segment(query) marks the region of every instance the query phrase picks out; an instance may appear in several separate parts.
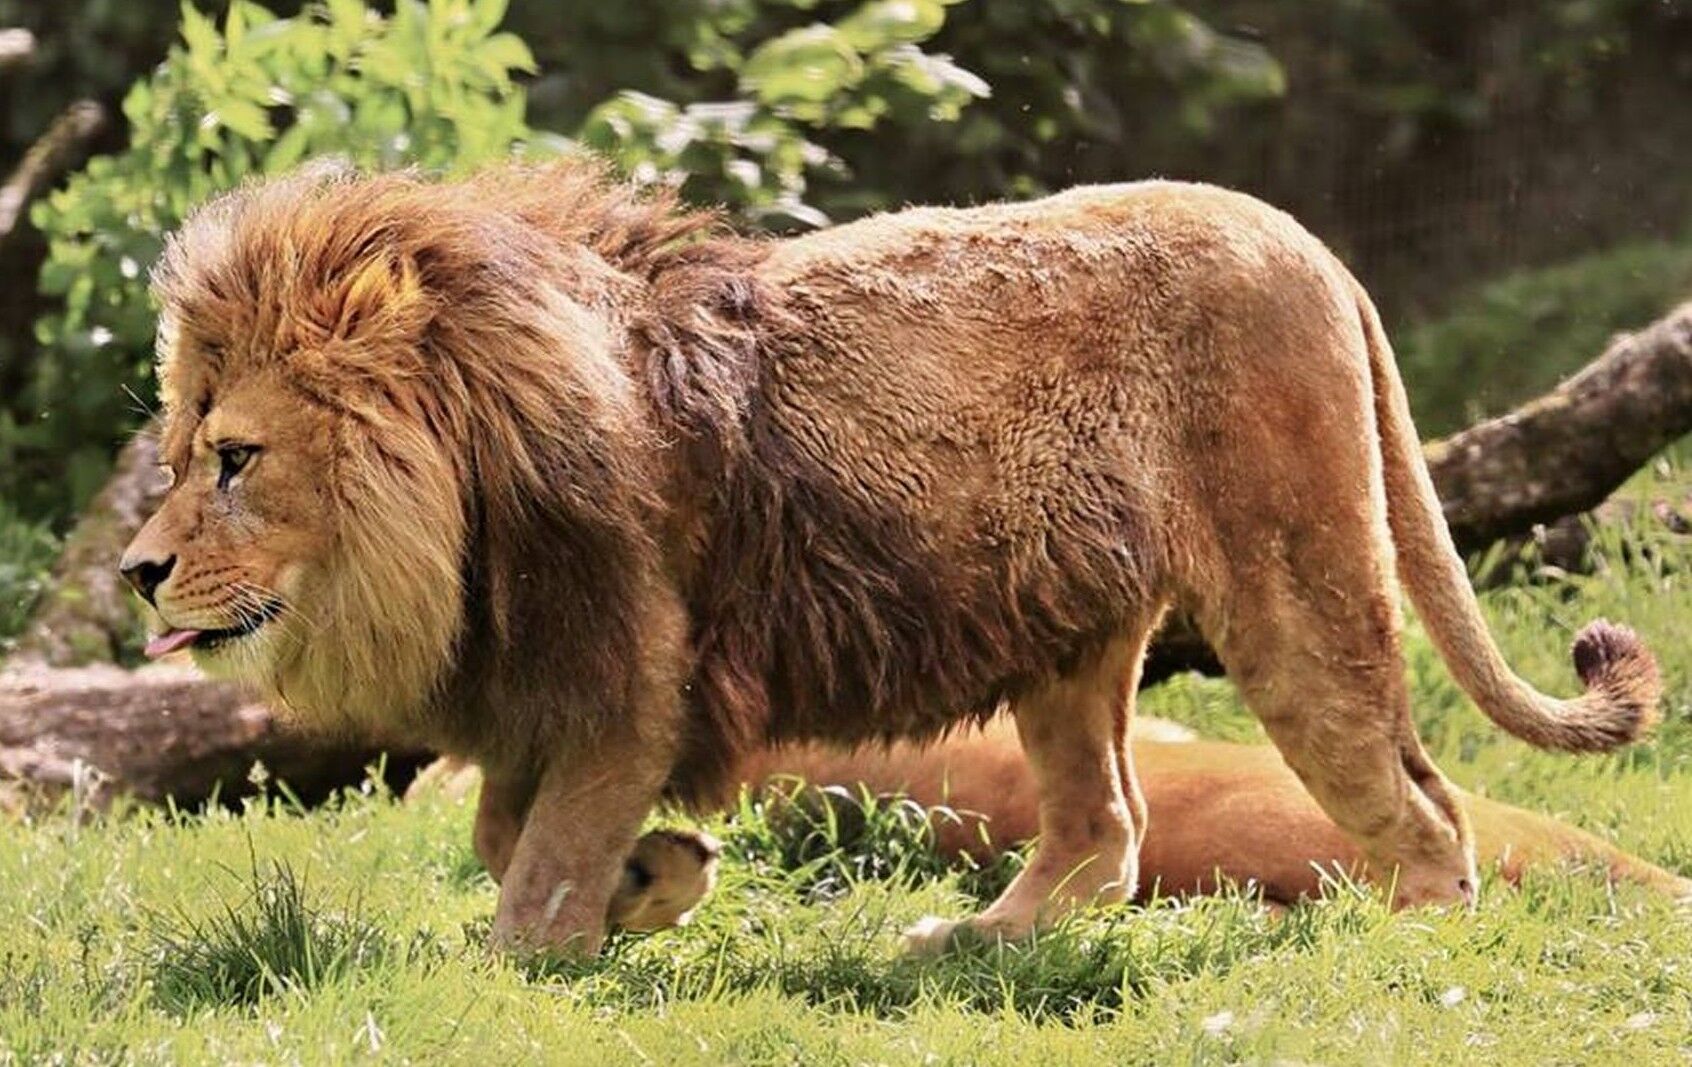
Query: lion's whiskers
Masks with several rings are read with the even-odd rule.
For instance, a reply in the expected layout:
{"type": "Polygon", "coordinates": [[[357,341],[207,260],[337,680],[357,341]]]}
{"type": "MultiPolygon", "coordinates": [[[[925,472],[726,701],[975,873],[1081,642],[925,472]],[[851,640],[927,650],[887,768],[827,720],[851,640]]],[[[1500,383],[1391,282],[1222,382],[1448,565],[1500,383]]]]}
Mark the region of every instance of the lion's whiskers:
{"type": "Polygon", "coordinates": [[[317,631],[320,627],[317,622],[300,610],[274,589],[252,581],[244,579],[234,582],[232,587],[238,596],[253,604],[259,617],[268,613],[273,621],[279,624],[288,636],[302,638],[317,631]]]}

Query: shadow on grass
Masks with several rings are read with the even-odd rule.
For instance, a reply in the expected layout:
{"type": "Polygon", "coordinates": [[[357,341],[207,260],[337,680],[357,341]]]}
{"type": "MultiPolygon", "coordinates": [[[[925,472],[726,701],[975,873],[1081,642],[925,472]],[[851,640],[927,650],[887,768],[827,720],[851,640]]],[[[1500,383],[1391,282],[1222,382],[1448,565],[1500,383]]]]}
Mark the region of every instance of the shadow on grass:
{"type": "Polygon", "coordinates": [[[653,1010],[680,1000],[714,1000],[758,992],[778,992],[826,1009],[896,1018],[929,1004],[992,1014],[1010,1011],[1032,1021],[1079,1022],[1131,1008],[1132,1002],[1174,983],[1227,973],[1243,963],[1279,954],[1309,952],[1325,939],[1366,933],[1389,918],[1379,903],[1361,898],[1336,899],[1274,917],[1249,896],[1238,895],[1191,906],[1168,901],[1065,923],[1026,942],[963,943],[941,958],[927,959],[901,955],[894,949],[899,927],[879,907],[880,896],[823,918],[823,930],[791,940],[733,928],[686,945],[631,937],[614,939],[601,960],[531,962],[523,967],[527,977],[581,1003],[623,1011],[653,1010]]]}

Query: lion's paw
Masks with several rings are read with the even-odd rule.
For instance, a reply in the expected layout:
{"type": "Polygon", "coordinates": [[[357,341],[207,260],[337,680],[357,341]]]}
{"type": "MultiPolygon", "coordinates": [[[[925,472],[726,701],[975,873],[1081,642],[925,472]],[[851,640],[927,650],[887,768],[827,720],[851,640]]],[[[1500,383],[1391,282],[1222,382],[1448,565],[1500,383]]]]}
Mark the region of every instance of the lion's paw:
{"type": "Polygon", "coordinates": [[[930,957],[944,954],[952,948],[959,930],[968,926],[964,921],[943,919],[937,916],[925,916],[904,930],[901,938],[903,950],[909,956],[930,957]]]}

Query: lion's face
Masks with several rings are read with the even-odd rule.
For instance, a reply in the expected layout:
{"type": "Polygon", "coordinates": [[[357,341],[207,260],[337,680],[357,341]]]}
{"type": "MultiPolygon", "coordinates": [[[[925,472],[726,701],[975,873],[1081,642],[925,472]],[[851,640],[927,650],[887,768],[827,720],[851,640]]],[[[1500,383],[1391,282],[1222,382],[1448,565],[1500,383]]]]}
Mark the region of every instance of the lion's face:
{"type": "MultiPolygon", "coordinates": [[[[240,358],[230,358],[241,338],[204,334],[169,341],[167,415],[161,434],[161,455],[174,480],[162,504],[131,542],[119,567],[153,611],[149,657],[186,649],[209,674],[245,681],[317,726],[379,736],[427,698],[447,662],[461,624],[465,517],[455,462],[432,437],[383,420],[384,408],[352,380],[327,384],[310,373],[313,363],[337,365],[353,356],[344,340],[279,352],[250,345],[240,358]]],[[[187,304],[166,314],[194,314],[187,304]]]]}
{"type": "Polygon", "coordinates": [[[185,649],[210,673],[267,682],[287,672],[308,640],[337,541],[337,509],[323,482],[334,465],[328,442],[334,437],[327,415],[306,402],[278,375],[261,373],[221,384],[202,417],[183,412],[165,433],[172,446],[164,458],[173,484],[163,504],[131,542],[120,565],[124,575],[154,609],[156,634],[147,645],[149,656],[185,649]]]}

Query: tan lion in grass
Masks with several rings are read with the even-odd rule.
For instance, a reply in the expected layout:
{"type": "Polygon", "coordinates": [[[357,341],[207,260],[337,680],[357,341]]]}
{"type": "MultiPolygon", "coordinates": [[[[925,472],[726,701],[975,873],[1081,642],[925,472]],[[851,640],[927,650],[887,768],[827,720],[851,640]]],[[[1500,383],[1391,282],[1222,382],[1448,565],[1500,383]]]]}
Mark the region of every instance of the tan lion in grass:
{"type": "MultiPolygon", "coordinates": [[[[751,241],[579,165],[494,169],[460,182],[310,172],[236,192],[198,211],[172,240],[157,271],[164,454],[175,486],[127,551],[121,569],[158,611],[155,655],[187,647],[205,669],[253,682],[305,723],[457,753],[486,768],[475,843],[502,886],[494,938],[519,948],[597,950],[625,856],[660,795],[700,804],[722,793],[741,754],[773,740],[926,738],[1009,705],[1040,792],[1041,850],[1024,872],[972,925],[990,934],[1019,936],[1066,907],[1131,896],[1143,816],[1126,740],[1141,653],[1171,604],[1192,612],[1301,781],[1373,864],[1396,869],[1399,903],[1461,901],[1473,892],[1467,819],[1411,731],[1395,583],[1402,580],[1457,681],[1502,727],[1540,746],[1603,751],[1635,737],[1651,718],[1659,691],[1650,654],[1623,628],[1592,626],[1574,644],[1585,696],[1550,700],[1510,673],[1487,632],[1441,518],[1379,321],[1358,284],[1314,237],[1263,203],[1215,188],[1163,182],[1075,190],[1034,203],[888,214],[788,241],[751,241]]],[[[933,922],[922,939],[944,945],[952,926],[933,922]]]]}
{"type": "MultiPolygon", "coordinates": [[[[1139,718],[1132,727],[1131,751],[1150,817],[1140,845],[1137,899],[1210,893],[1225,885],[1248,887],[1272,905],[1287,906],[1320,894],[1325,877],[1374,878],[1360,850],[1318,807],[1273,747],[1201,740],[1166,720],[1139,718]]],[[[1038,834],[1038,791],[1009,720],[995,719],[979,730],[962,731],[931,745],[868,746],[848,751],[814,744],[782,746],[753,754],[742,767],[745,785],[783,790],[792,779],[885,795],[905,795],[928,807],[944,806],[956,815],[932,818],[936,850],[947,856],[966,855],[985,865],[995,861],[1002,850],[1022,846],[1038,834]]],[[[1457,789],[1453,793],[1470,821],[1479,866],[1515,886],[1530,869],[1580,868],[1681,900],[1692,900],[1692,882],[1554,818],[1457,789]]],[[[709,835],[667,828],[643,836],[626,864],[624,882],[610,904],[608,921],[629,930],[652,931],[683,922],[713,886],[719,846],[709,835]]]]}

